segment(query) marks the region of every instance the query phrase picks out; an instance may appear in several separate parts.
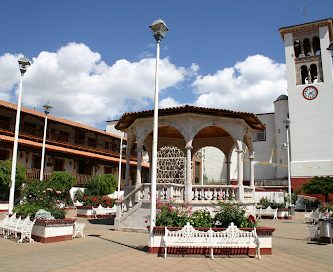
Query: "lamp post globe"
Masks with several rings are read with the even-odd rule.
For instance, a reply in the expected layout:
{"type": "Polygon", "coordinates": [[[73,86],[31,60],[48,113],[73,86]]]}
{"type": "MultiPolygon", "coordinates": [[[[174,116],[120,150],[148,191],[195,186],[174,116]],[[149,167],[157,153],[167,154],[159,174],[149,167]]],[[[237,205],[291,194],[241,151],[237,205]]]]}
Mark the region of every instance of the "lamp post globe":
{"type": "Polygon", "coordinates": [[[31,65],[29,59],[23,57],[18,60],[18,61],[21,74],[19,85],[18,98],[17,109],[15,127],[14,139],[13,150],[12,158],[11,179],[10,188],[8,214],[12,214],[14,206],[15,191],[16,173],[17,158],[18,144],[18,138],[20,122],[20,116],[21,108],[23,77],[27,70],[30,65],[31,65]]]}
{"type": "Polygon", "coordinates": [[[155,82],[154,105],[153,130],[152,156],[151,165],[151,199],[150,222],[150,230],[149,228],[150,236],[150,246],[152,243],[153,229],[155,225],[156,219],[156,195],[157,173],[157,153],[158,131],[158,104],[159,98],[158,100],[159,90],[159,68],[160,46],[160,42],[165,36],[168,30],[169,30],[164,21],[159,19],[152,23],[149,27],[151,28],[154,37],[156,41],[156,57],[155,82]]]}

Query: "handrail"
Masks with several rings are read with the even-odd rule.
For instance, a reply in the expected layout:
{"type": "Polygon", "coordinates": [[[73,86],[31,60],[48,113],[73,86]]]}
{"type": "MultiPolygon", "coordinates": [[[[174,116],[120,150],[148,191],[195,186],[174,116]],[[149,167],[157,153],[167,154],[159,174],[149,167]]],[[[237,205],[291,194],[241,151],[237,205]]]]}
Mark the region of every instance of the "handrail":
{"type": "Polygon", "coordinates": [[[125,198],[121,199],[120,200],[121,203],[123,203],[128,199],[131,197],[140,190],[143,186],[143,184],[142,184],[136,188],[127,195],[126,196],[125,198]]]}

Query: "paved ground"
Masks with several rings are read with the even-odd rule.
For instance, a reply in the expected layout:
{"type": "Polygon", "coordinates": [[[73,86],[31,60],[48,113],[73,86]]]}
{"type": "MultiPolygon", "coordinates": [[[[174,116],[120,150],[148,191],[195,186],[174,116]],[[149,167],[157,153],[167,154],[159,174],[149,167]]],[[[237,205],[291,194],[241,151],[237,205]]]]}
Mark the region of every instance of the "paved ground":
{"type": "Polygon", "coordinates": [[[147,244],[148,234],[139,233],[119,232],[110,230],[110,226],[103,224],[93,224],[85,219],[79,219],[79,221],[88,223],[85,232],[88,236],[84,239],[77,239],[69,241],[50,244],[32,243],[17,244],[14,240],[5,240],[0,237],[0,271],[18,271],[22,272],[35,271],[122,271],[205,271],[226,271],[230,272],[237,271],[286,271],[290,272],[299,271],[333,271],[333,245],[319,245],[306,240],[307,233],[303,219],[303,213],[297,213],[293,220],[262,220],[260,225],[275,227],[273,242],[273,256],[262,256],[261,260],[247,257],[235,258],[217,257],[213,260],[203,257],[176,257],[170,256],[166,260],[153,254],[148,254],[143,250],[147,244]]]}

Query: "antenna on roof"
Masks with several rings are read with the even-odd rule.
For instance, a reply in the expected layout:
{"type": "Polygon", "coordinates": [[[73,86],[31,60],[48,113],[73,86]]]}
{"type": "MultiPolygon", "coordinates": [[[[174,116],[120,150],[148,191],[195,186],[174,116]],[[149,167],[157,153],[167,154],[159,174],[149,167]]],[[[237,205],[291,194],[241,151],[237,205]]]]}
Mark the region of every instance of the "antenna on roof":
{"type": "Polygon", "coordinates": [[[308,16],[305,3],[304,3],[300,5],[301,13],[302,11],[305,21],[309,20],[308,19],[308,16]]]}

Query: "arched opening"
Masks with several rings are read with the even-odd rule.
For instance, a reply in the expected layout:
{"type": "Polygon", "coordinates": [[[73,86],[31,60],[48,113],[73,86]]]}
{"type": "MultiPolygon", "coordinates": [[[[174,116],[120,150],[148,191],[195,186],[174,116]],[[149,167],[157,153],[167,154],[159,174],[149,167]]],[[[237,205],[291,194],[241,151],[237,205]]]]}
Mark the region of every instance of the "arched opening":
{"type": "Polygon", "coordinates": [[[304,54],[305,56],[309,56],[310,54],[311,49],[310,44],[310,40],[307,38],[306,37],[303,41],[303,46],[304,54]]]}
{"type": "Polygon", "coordinates": [[[320,55],[320,42],[319,37],[315,36],[314,38],[313,36],[312,43],[313,51],[315,55],[320,55]]]}
{"type": "Polygon", "coordinates": [[[313,83],[317,83],[318,81],[318,75],[317,66],[316,64],[312,64],[311,63],[310,68],[311,79],[313,83]]]}
{"type": "Polygon", "coordinates": [[[307,67],[306,65],[302,65],[301,68],[301,72],[302,84],[305,84],[306,82],[307,79],[308,81],[308,72],[307,67]]]}
{"type": "Polygon", "coordinates": [[[206,184],[227,184],[227,162],[225,154],[218,148],[213,146],[207,146],[198,150],[195,155],[196,158],[200,158],[200,165],[195,159],[194,161],[195,165],[193,165],[194,178],[195,182],[203,185],[206,184]]]}
{"type": "Polygon", "coordinates": [[[301,53],[301,47],[300,42],[299,40],[295,40],[294,43],[294,47],[295,57],[298,58],[299,58],[299,57],[301,53]]]}

